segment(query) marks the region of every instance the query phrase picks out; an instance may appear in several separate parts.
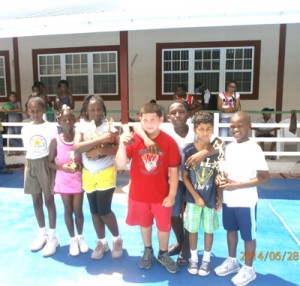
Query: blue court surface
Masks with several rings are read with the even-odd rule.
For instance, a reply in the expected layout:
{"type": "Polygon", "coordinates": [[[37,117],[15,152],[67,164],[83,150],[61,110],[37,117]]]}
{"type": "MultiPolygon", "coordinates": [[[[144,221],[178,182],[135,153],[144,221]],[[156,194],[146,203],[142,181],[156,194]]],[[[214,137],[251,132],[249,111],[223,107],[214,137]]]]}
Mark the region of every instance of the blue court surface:
{"type": "MultiPolygon", "coordinates": [[[[83,233],[90,247],[89,253],[73,257],[68,255],[69,239],[64,222],[62,202],[60,196],[55,197],[57,208],[57,233],[60,245],[56,254],[48,258],[43,258],[41,252],[31,253],[28,247],[36,235],[37,224],[33,211],[31,197],[23,194],[23,171],[15,171],[13,175],[0,175],[0,226],[1,230],[0,249],[0,286],[40,285],[66,286],[77,285],[196,285],[222,286],[230,285],[233,274],[226,277],[217,277],[213,271],[207,277],[194,276],[188,273],[186,267],[181,267],[180,272],[176,274],[170,274],[156,262],[150,270],[141,270],[138,266],[143,246],[139,228],[126,225],[125,220],[127,209],[127,196],[119,189],[128,183],[128,176],[124,174],[118,176],[118,190],[114,197],[113,206],[124,242],[124,255],[121,259],[113,260],[109,252],[100,260],[90,260],[91,253],[96,244],[96,237],[92,223],[86,198],[84,202],[85,225],[83,233]]],[[[300,225],[299,220],[300,200],[299,179],[289,179],[275,178],[259,189],[257,247],[256,260],[254,264],[258,278],[249,285],[275,285],[285,286],[300,285],[300,225]]],[[[213,269],[227,257],[226,233],[222,227],[215,233],[211,262],[213,269]]],[[[201,260],[203,251],[203,233],[199,234],[199,260],[201,260]]],[[[243,260],[243,243],[241,239],[238,246],[238,259],[243,260]]],[[[153,245],[156,253],[158,252],[157,235],[154,227],[153,236],[153,245]]],[[[172,232],[170,243],[176,241],[172,232]]],[[[107,236],[111,246],[111,237],[108,231],[107,236]]]]}

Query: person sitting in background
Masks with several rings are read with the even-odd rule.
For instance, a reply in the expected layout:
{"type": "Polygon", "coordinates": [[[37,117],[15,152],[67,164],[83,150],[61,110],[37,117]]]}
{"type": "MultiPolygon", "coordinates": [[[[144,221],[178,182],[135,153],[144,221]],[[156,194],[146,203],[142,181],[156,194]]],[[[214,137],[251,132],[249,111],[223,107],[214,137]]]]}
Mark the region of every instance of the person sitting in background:
{"type": "Polygon", "coordinates": [[[201,110],[201,105],[199,101],[193,96],[195,95],[187,94],[187,87],[183,84],[181,84],[176,87],[173,97],[173,100],[181,100],[187,103],[189,107],[190,111],[189,109],[190,117],[192,117],[197,111],[201,110]]]}
{"type": "Polygon", "coordinates": [[[211,94],[209,89],[206,87],[205,83],[199,82],[198,81],[195,85],[195,89],[194,92],[196,93],[200,93],[201,95],[201,100],[202,106],[204,110],[208,110],[208,106],[211,94]]]}
{"type": "MultiPolygon", "coordinates": [[[[22,122],[22,109],[21,104],[17,97],[16,92],[9,92],[8,97],[9,100],[12,106],[12,109],[5,109],[3,106],[3,110],[8,114],[8,122],[12,123],[13,122],[22,122]]],[[[20,135],[21,133],[21,126],[9,126],[7,130],[7,133],[11,135],[20,135]]],[[[22,140],[20,139],[10,138],[12,139],[8,139],[11,147],[22,147],[22,140]]],[[[19,155],[23,152],[10,152],[6,155],[19,155]]]]}
{"type": "MultiPolygon", "coordinates": [[[[256,131],[255,133],[255,137],[276,137],[276,131],[280,128],[269,128],[265,127],[259,128],[255,127],[257,128],[251,128],[256,131]]],[[[269,112],[273,112],[275,110],[272,108],[263,108],[262,111],[262,117],[258,118],[256,122],[257,123],[276,123],[276,122],[271,116],[273,115],[269,112]]],[[[274,151],[276,142],[271,142],[270,147],[270,151],[274,151]]],[[[262,141],[258,143],[261,147],[263,151],[266,151],[264,142],[262,141]]],[[[267,158],[271,160],[275,160],[277,158],[274,156],[268,156],[267,158]]]]}

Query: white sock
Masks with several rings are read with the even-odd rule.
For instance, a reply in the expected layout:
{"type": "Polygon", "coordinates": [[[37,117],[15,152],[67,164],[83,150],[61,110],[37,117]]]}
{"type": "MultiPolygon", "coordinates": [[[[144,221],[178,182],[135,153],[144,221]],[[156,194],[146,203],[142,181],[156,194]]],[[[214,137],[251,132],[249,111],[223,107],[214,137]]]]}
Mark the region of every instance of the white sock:
{"type": "Polygon", "coordinates": [[[210,262],[210,256],[211,252],[204,251],[203,257],[202,260],[208,262],[210,262]]]}
{"type": "Polygon", "coordinates": [[[39,234],[42,235],[46,235],[47,233],[46,232],[46,228],[44,227],[40,227],[39,230],[39,234]]]}
{"type": "Polygon", "coordinates": [[[77,239],[75,235],[74,237],[70,237],[70,242],[75,241],[77,241],[77,239]]]}
{"type": "Polygon", "coordinates": [[[77,234],[78,241],[79,240],[80,240],[82,236],[81,234],[77,234]]]}
{"type": "Polygon", "coordinates": [[[192,250],[190,251],[191,253],[191,260],[193,261],[197,261],[198,263],[198,253],[197,248],[196,250],[192,250]]]}
{"type": "Polygon", "coordinates": [[[246,269],[252,270],[253,268],[253,266],[248,266],[245,264],[244,263],[244,267],[246,267],[246,269]]]}
{"type": "Polygon", "coordinates": [[[229,256],[230,261],[235,262],[237,261],[237,258],[235,257],[231,257],[229,256]]]}
{"type": "Polygon", "coordinates": [[[49,239],[52,240],[55,236],[56,229],[49,229],[48,234],[49,239]]]}
{"type": "Polygon", "coordinates": [[[119,233],[119,235],[115,237],[116,236],[112,236],[113,243],[114,242],[115,242],[120,239],[121,239],[121,235],[119,233]]]}
{"type": "Polygon", "coordinates": [[[104,245],[108,243],[106,238],[104,237],[103,239],[99,239],[100,242],[101,240],[102,245],[104,245]]]}

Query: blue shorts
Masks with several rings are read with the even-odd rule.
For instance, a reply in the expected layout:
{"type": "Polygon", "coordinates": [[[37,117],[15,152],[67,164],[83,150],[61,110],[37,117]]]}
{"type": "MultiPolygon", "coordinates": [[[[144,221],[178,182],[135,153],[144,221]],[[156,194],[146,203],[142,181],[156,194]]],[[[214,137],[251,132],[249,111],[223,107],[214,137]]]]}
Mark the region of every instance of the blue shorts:
{"type": "Polygon", "coordinates": [[[172,209],[172,215],[173,217],[181,215],[182,211],[182,205],[185,197],[186,189],[185,185],[184,184],[180,179],[178,183],[177,193],[175,199],[175,203],[172,209]]]}
{"type": "Polygon", "coordinates": [[[257,204],[254,208],[244,207],[228,207],[225,203],[222,206],[222,217],[224,229],[227,231],[240,231],[241,236],[244,241],[251,241],[256,239],[256,220],[257,204]]]}

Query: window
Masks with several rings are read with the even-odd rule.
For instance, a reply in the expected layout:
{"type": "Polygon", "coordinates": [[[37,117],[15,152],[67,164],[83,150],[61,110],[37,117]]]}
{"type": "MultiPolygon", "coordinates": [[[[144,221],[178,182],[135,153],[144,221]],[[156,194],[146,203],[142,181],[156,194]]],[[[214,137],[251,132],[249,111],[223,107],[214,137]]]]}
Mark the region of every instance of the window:
{"type": "Polygon", "coordinates": [[[7,102],[7,95],[11,88],[10,83],[10,79],[9,60],[9,52],[7,51],[0,51],[0,99],[5,99],[7,102]]]}
{"type": "Polygon", "coordinates": [[[57,84],[61,79],[65,79],[69,82],[70,90],[75,98],[80,98],[88,94],[98,94],[105,98],[110,100],[119,99],[119,88],[118,84],[119,80],[118,69],[118,50],[113,50],[93,51],[91,47],[88,51],[83,52],[78,49],[78,52],[67,52],[65,48],[63,53],[58,53],[62,50],[56,51],[53,53],[43,53],[43,50],[35,51],[33,55],[34,60],[36,56],[36,65],[37,67],[36,78],[45,83],[48,95],[55,95],[57,92],[57,84]]]}
{"type": "Polygon", "coordinates": [[[189,92],[193,92],[196,82],[204,82],[213,94],[225,90],[226,82],[234,80],[238,83],[238,90],[243,99],[254,99],[258,98],[258,90],[260,51],[260,41],[248,42],[201,43],[157,44],[157,99],[163,99],[167,100],[171,99],[177,85],[184,84],[187,86],[189,92]]]}

